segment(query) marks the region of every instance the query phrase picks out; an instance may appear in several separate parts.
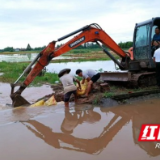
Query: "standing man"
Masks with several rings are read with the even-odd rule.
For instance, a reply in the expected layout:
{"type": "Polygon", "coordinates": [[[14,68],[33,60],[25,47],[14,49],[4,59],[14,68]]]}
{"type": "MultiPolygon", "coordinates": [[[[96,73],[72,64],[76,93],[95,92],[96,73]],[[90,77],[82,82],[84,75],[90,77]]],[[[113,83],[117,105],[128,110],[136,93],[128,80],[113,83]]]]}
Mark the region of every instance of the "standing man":
{"type": "Polygon", "coordinates": [[[93,86],[93,82],[94,84],[100,77],[100,73],[98,73],[95,71],[91,69],[89,69],[83,72],[81,69],[78,69],[76,72],[77,75],[81,77],[83,77],[82,83],[83,85],[86,79],[88,82],[88,84],[85,95],[82,96],[83,98],[88,97],[89,92],[90,92],[93,86]]]}
{"type": "Polygon", "coordinates": [[[160,28],[158,27],[155,28],[155,33],[152,40],[152,45],[156,46],[160,45],[160,28]]]}
{"type": "Polygon", "coordinates": [[[152,57],[154,53],[157,48],[159,47],[160,43],[160,28],[158,27],[155,28],[155,33],[153,37],[151,45],[152,47],[152,57]]]}
{"type": "Polygon", "coordinates": [[[155,61],[156,65],[156,74],[157,84],[160,89],[160,46],[154,53],[153,60],[155,61]]]}
{"type": "Polygon", "coordinates": [[[64,97],[65,107],[69,107],[69,100],[72,94],[74,94],[75,98],[75,103],[77,99],[76,93],[77,89],[77,88],[74,83],[74,81],[78,83],[79,87],[80,90],[81,88],[81,86],[79,80],[74,77],[68,73],[72,70],[70,69],[64,69],[60,71],[58,75],[58,78],[59,76],[61,82],[62,82],[64,90],[64,97]]]}

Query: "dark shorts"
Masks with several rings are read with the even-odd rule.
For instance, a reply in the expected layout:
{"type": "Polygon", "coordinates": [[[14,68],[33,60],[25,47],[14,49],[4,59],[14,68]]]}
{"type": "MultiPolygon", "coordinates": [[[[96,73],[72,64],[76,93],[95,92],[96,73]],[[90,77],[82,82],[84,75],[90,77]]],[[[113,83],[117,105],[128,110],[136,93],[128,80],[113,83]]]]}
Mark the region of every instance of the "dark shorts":
{"type": "Polygon", "coordinates": [[[69,100],[72,94],[76,95],[76,90],[68,92],[64,95],[64,102],[69,102],[69,100]]]}
{"type": "Polygon", "coordinates": [[[160,86],[160,62],[156,62],[156,73],[157,85],[160,86]]]}
{"type": "Polygon", "coordinates": [[[91,78],[91,79],[94,84],[100,77],[100,73],[98,73],[91,78]]]}

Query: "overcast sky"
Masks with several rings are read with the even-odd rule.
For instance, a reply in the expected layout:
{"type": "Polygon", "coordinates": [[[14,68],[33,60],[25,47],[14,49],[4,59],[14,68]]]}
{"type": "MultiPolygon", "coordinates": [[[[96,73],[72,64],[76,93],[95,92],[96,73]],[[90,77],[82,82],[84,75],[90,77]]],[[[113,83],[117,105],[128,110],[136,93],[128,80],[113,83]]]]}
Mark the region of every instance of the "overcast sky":
{"type": "Polygon", "coordinates": [[[26,48],[28,43],[33,47],[37,47],[47,45],[50,41],[58,39],[60,37],[86,25],[92,23],[98,23],[118,44],[121,40],[123,42],[128,41],[132,41],[133,31],[136,23],[144,21],[152,18],[153,17],[160,17],[160,0],[133,0],[135,1],[127,0],[0,0],[0,49],[10,46],[16,48],[26,48]]]}

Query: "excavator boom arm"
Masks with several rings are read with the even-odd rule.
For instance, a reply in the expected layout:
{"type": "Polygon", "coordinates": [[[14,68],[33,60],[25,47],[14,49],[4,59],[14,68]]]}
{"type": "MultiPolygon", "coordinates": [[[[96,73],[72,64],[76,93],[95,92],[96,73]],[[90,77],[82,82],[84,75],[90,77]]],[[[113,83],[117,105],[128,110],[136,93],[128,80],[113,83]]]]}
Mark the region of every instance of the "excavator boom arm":
{"type": "MultiPolygon", "coordinates": [[[[94,42],[99,41],[116,53],[118,55],[123,58],[124,57],[126,57],[126,53],[116,44],[108,34],[101,29],[90,26],[86,27],[83,27],[81,33],[70,40],[57,49],[55,49],[55,41],[51,42],[42,53],[42,55],[40,58],[38,62],[29,74],[24,82],[24,83],[27,87],[39,73],[49,62],[52,58],[59,56],[81,45],[88,42],[94,42]]],[[[60,41],[66,38],[67,38],[75,32],[72,33],[67,35],[63,37],[58,39],[58,41],[60,41]]],[[[80,29],[76,31],[80,31],[80,29]]]]}
{"type": "Polygon", "coordinates": [[[54,56],[55,57],[67,52],[87,42],[94,42],[99,41],[116,53],[118,55],[121,57],[126,57],[126,53],[120,48],[106,32],[101,29],[92,27],[90,26],[81,33],[63,45],[58,49],[55,51],[54,56]]]}

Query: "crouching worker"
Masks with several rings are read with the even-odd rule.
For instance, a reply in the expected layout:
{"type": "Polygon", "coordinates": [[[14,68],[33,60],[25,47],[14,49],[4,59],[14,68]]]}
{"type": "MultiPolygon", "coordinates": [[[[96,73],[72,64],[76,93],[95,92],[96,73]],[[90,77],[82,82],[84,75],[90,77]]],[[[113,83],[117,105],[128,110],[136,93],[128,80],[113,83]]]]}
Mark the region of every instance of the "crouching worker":
{"type": "Polygon", "coordinates": [[[75,98],[75,103],[77,99],[76,93],[77,89],[77,88],[74,83],[74,81],[78,83],[79,87],[80,91],[81,90],[81,86],[79,80],[74,77],[68,73],[72,70],[70,69],[64,69],[60,71],[58,75],[58,78],[59,76],[61,82],[62,82],[64,90],[64,97],[65,107],[69,107],[69,101],[72,94],[74,94],[75,98]]]}
{"type": "Polygon", "coordinates": [[[79,68],[76,72],[76,73],[78,76],[83,77],[82,83],[83,85],[86,79],[88,81],[88,85],[86,90],[85,95],[80,96],[84,98],[87,97],[88,97],[88,95],[91,90],[93,86],[93,83],[97,82],[97,81],[100,77],[100,73],[98,73],[95,71],[91,69],[85,70],[87,71],[83,71],[80,69],[79,68]]]}

